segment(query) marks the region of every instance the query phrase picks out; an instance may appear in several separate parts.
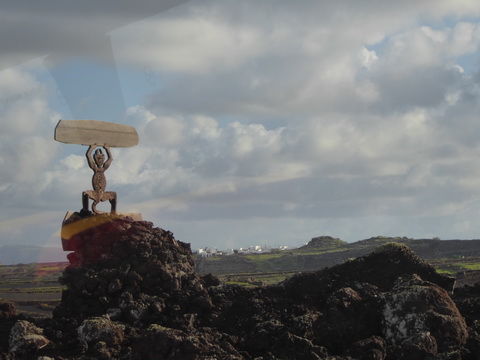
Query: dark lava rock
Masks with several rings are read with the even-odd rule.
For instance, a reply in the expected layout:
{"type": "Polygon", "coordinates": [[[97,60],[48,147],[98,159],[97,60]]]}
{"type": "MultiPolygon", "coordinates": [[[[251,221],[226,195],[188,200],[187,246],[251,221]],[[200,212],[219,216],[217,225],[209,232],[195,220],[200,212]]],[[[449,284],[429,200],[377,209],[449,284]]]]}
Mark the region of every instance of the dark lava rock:
{"type": "Polygon", "coordinates": [[[15,305],[14,303],[8,300],[4,299],[0,299],[0,321],[13,319],[12,318],[16,315],[16,310],[15,305]]]}
{"type": "MultiPolygon", "coordinates": [[[[176,240],[172,233],[155,227],[151,223],[118,216],[91,226],[78,214],[70,218],[81,223],[69,241],[73,252],[67,256],[71,263],[60,280],[68,288],[63,293],[61,303],[55,310],[52,318],[34,321],[38,335],[45,337],[45,347],[27,346],[31,358],[46,357],[76,359],[348,359],[477,359],[480,347],[480,323],[475,315],[476,303],[469,303],[467,293],[456,302],[471,315],[466,323],[450,296],[454,280],[438,273],[404,245],[386,244],[367,255],[324,270],[296,275],[277,285],[252,288],[225,285],[212,275],[201,277],[194,271],[194,264],[189,245],[176,240]]],[[[0,358],[9,357],[4,350],[0,358]]]]}
{"type": "Polygon", "coordinates": [[[177,317],[172,315],[178,313],[200,313],[212,306],[203,281],[194,271],[194,265],[189,245],[176,240],[171,232],[153,227],[152,223],[143,221],[133,221],[126,218],[118,218],[97,227],[81,233],[72,239],[76,251],[68,256],[71,262],[60,280],[68,288],[63,292],[61,305],[53,312],[55,317],[75,317],[80,320],[90,316],[98,316],[108,314],[118,320],[133,324],[140,322],[159,322],[164,324],[177,317]]]}
{"type": "MultiPolygon", "coordinates": [[[[469,334],[467,342],[467,347],[472,354],[480,354],[480,283],[477,283],[472,286],[467,285],[460,288],[456,289],[453,298],[458,308],[465,320],[468,326],[469,334]]],[[[475,357],[472,357],[473,360],[475,357]]]]}
{"type": "Polygon", "coordinates": [[[386,358],[387,354],[387,346],[386,341],[381,337],[377,336],[373,336],[370,338],[364,339],[354,343],[350,351],[352,356],[357,359],[366,360],[382,360],[386,358]]]}
{"type": "Polygon", "coordinates": [[[472,326],[476,323],[480,323],[480,282],[472,286],[468,285],[455,289],[455,292],[453,296],[453,300],[455,301],[458,308],[462,314],[465,318],[468,325],[472,326]]]}
{"type": "Polygon", "coordinates": [[[193,336],[186,332],[178,329],[166,328],[156,324],[151,324],[140,333],[133,345],[132,358],[140,360],[172,360],[195,359],[227,359],[234,360],[243,358],[231,344],[231,339],[227,336],[207,328],[198,329],[193,336]]]}
{"type": "Polygon", "coordinates": [[[15,318],[16,314],[16,309],[14,303],[8,300],[4,299],[0,299],[0,352],[7,352],[9,344],[8,343],[9,335],[14,324],[16,320],[15,318]]]}

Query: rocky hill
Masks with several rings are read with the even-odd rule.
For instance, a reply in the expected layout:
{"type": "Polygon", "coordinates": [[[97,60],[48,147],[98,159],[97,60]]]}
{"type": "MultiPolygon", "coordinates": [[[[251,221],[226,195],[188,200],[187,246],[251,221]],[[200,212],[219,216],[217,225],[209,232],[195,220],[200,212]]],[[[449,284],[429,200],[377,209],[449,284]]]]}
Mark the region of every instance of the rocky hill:
{"type": "Polygon", "coordinates": [[[327,236],[315,237],[306,245],[298,249],[263,255],[247,256],[239,254],[212,258],[196,258],[196,270],[202,274],[212,273],[218,275],[226,274],[263,272],[270,271],[274,272],[279,271],[308,271],[317,270],[339,264],[348,259],[363,256],[379,246],[391,242],[407,245],[411,249],[419,256],[427,261],[441,258],[470,257],[480,257],[480,240],[450,240],[428,239],[410,239],[403,237],[376,237],[351,243],[327,236]]]}
{"type": "Polygon", "coordinates": [[[330,236],[321,236],[313,238],[309,242],[309,243],[302,247],[299,248],[303,250],[314,249],[326,249],[342,247],[347,245],[348,243],[338,238],[334,238],[330,236]]]}
{"type": "MultiPolygon", "coordinates": [[[[75,250],[69,257],[70,265],[63,274],[62,281],[67,287],[63,294],[61,304],[49,319],[31,319],[15,314],[15,309],[5,301],[0,306],[0,359],[182,359],[473,359],[480,358],[480,287],[465,287],[452,294],[454,279],[438,273],[405,245],[392,243],[383,244],[365,255],[322,270],[298,274],[277,285],[252,288],[225,285],[212,275],[201,276],[194,270],[194,262],[189,245],[176,240],[172,233],[155,227],[151,223],[124,218],[116,219],[77,234],[71,241],[75,250]]],[[[78,215],[73,221],[84,221],[78,215]]]]}

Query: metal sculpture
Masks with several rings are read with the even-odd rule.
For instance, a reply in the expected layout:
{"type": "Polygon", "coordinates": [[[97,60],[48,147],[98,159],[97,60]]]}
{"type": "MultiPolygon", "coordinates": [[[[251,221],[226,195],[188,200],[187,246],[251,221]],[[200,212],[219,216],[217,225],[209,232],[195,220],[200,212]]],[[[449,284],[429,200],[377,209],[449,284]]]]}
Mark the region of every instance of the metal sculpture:
{"type": "Polygon", "coordinates": [[[96,207],[98,203],[109,200],[111,207],[111,212],[116,213],[116,206],[117,196],[116,192],[110,191],[105,191],[106,187],[106,178],[104,173],[109,167],[113,159],[108,145],[103,146],[107,154],[108,158],[105,162],[105,156],[100,148],[98,148],[92,157],[92,151],[96,148],[96,145],[90,145],[87,151],[86,156],[89,166],[94,172],[92,179],[92,184],[93,190],[87,190],[82,193],[82,211],[88,211],[89,199],[93,199],[92,210],[95,214],[102,213],[96,207]]]}
{"type": "Polygon", "coordinates": [[[89,199],[93,200],[92,211],[95,215],[103,212],[96,208],[100,202],[109,201],[111,205],[110,213],[116,213],[117,201],[117,196],[116,192],[110,191],[106,191],[106,178],[104,173],[110,166],[113,160],[110,147],[130,147],[138,144],[138,135],[134,127],[125,125],[93,120],[60,120],[55,129],[55,140],[69,144],[89,145],[86,156],[89,167],[93,170],[92,184],[93,190],[87,190],[82,192],[82,212],[88,212],[89,204],[89,199]],[[107,156],[106,160],[101,148],[105,150],[107,156]],[[96,152],[92,155],[93,149],[96,152]]]}

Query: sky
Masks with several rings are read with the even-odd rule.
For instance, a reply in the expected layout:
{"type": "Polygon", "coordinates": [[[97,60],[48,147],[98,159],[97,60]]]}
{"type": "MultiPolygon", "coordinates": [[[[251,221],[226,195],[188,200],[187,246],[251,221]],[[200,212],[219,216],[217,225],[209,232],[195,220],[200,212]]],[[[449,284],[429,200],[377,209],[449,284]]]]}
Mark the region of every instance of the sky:
{"type": "Polygon", "coordinates": [[[0,245],[23,244],[60,247],[59,231],[65,212],[81,210],[81,192],[90,189],[92,173],[85,159],[86,147],[54,142],[54,128],[60,119],[91,119],[131,125],[137,129],[141,142],[134,148],[112,148],[114,161],[106,173],[108,190],[117,192],[119,212],[138,212],[154,225],[173,232],[177,239],[191,244],[192,250],[207,247],[226,249],[257,245],[297,247],[317,236],[328,235],[351,242],[376,236],[405,236],[413,238],[479,239],[480,231],[480,2],[473,0],[357,1],[300,0],[295,2],[278,0],[102,1],[85,0],[81,2],[19,0],[0,5],[0,245]]]}

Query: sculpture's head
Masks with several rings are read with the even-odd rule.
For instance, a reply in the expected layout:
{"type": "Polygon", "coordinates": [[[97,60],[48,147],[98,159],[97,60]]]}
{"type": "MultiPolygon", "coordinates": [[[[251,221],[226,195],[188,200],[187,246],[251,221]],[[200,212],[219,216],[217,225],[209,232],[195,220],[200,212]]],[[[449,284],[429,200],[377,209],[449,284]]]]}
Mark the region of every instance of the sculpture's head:
{"type": "Polygon", "coordinates": [[[99,167],[103,165],[105,157],[101,149],[97,149],[95,152],[93,157],[96,164],[99,167]]]}

